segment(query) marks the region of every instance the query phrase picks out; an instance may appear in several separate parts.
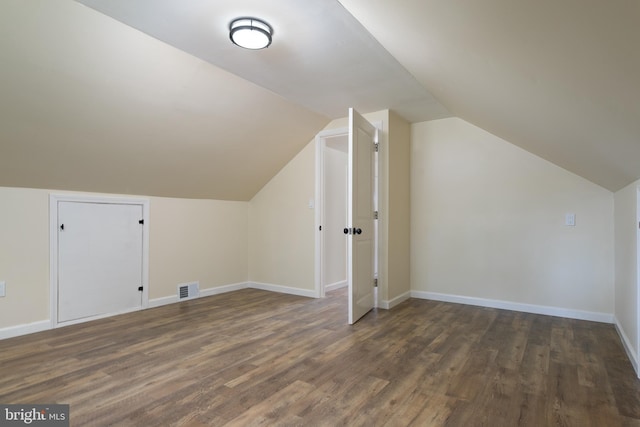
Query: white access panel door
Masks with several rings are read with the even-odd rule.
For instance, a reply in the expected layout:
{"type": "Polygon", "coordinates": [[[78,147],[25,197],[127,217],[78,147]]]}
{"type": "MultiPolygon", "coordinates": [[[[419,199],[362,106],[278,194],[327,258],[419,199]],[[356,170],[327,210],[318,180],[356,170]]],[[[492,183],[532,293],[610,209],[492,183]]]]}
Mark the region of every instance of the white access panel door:
{"type": "Polygon", "coordinates": [[[135,204],[120,204],[58,201],[58,323],[101,315],[119,313],[141,307],[142,301],[142,292],[138,289],[142,284],[143,252],[143,225],[139,223],[143,216],[143,206],[135,204]]]}
{"type": "Polygon", "coordinates": [[[349,109],[349,150],[348,173],[348,202],[347,211],[348,217],[347,270],[349,315],[348,320],[349,324],[353,324],[362,317],[374,307],[374,196],[374,183],[375,175],[374,162],[375,144],[377,140],[377,129],[353,109],[349,109]]]}

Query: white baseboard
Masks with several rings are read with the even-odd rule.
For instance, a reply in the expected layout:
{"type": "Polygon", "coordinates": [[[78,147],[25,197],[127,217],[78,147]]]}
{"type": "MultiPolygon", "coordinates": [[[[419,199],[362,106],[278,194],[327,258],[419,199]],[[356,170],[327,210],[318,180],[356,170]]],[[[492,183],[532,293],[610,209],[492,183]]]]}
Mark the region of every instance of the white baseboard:
{"type": "MultiPolygon", "coordinates": [[[[273,292],[289,294],[313,298],[318,298],[316,291],[289,287],[278,285],[254,282],[242,282],[239,283],[209,288],[200,291],[200,297],[205,297],[250,288],[259,289],[273,292]]],[[[52,329],[52,324],[50,320],[45,320],[32,323],[2,328],[0,328],[0,340],[52,329]]],[[[173,295],[149,300],[148,306],[142,309],[158,307],[174,303],[180,302],[177,295],[173,295]]],[[[81,320],[58,325],[59,327],[81,322],[88,321],[86,318],[81,320]]],[[[117,315],[123,313],[112,313],[110,314],[98,316],[89,320],[117,315]]]]}
{"type": "Polygon", "coordinates": [[[464,304],[485,307],[503,309],[522,312],[554,316],[582,320],[613,324],[615,317],[611,314],[595,312],[590,312],[556,307],[535,305],[505,301],[438,293],[419,291],[411,291],[411,297],[423,299],[464,304]]]}
{"type": "Polygon", "coordinates": [[[411,298],[412,294],[409,290],[406,292],[389,300],[383,300],[379,302],[378,307],[384,309],[391,309],[398,305],[399,304],[411,298]]]}
{"type": "Polygon", "coordinates": [[[616,317],[615,324],[616,330],[621,339],[624,348],[627,354],[639,379],[640,377],[640,368],[639,363],[638,356],[630,341],[624,330],[616,317]]]}
{"type": "Polygon", "coordinates": [[[42,321],[34,322],[32,323],[14,326],[2,328],[0,330],[0,339],[5,339],[28,334],[39,332],[46,330],[51,329],[51,320],[44,320],[42,321]]]}
{"type": "MultiPolygon", "coordinates": [[[[249,286],[248,282],[242,282],[240,283],[226,285],[204,289],[200,290],[200,297],[204,297],[211,296],[234,291],[248,288],[249,286]]],[[[158,298],[149,301],[149,305],[148,308],[152,308],[170,304],[180,302],[180,301],[177,295],[158,298]]]]}
{"type": "Polygon", "coordinates": [[[160,298],[150,299],[147,308],[153,308],[162,306],[174,303],[176,303],[179,301],[177,295],[173,295],[173,296],[162,297],[160,298]]]}
{"type": "Polygon", "coordinates": [[[280,285],[271,284],[256,282],[249,282],[248,285],[249,288],[264,290],[274,292],[294,295],[312,298],[320,298],[315,289],[311,290],[296,288],[288,287],[280,285]]]}
{"type": "Polygon", "coordinates": [[[335,290],[348,286],[348,282],[345,280],[343,281],[341,281],[330,284],[325,286],[325,292],[329,292],[335,290]]]}
{"type": "Polygon", "coordinates": [[[238,283],[232,284],[216,287],[205,289],[200,291],[200,296],[211,296],[220,294],[239,290],[248,288],[249,283],[247,282],[238,283]]]}
{"type": "Polygon", "coordinates": [[[53,326],[54,328],[58,328],[92,321],[107,318],[138,311],[142,310],[146,307],[136,307],[114,312],[101,314],[67,321],[63,322],[60,322],[53,326]]]}

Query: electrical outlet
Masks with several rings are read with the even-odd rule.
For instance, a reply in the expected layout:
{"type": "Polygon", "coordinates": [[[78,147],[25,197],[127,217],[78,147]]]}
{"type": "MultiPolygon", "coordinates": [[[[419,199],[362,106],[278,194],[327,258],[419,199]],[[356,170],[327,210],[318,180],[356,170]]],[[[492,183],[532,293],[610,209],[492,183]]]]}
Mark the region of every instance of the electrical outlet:
{"type": "Polygon", "coordinates": [[[5,297],[6,293],[6,282],[2,281],[0,281],[0,297],[5,297]]]}

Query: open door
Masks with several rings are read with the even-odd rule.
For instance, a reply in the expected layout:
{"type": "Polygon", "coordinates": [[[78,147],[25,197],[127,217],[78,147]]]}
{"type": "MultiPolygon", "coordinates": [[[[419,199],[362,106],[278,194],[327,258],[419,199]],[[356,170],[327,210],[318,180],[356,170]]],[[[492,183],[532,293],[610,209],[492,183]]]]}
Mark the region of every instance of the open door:
{"type": "Polygon", "coordinates": [[[374,258],[375,254],[374,213],[375,145],[377,141],[377,129],[357,112],[350,107],[349,112],[349,146],[347,202],[347,213],[348,223],[345,233],[348,239],[347,248],[347,278],[349,291],[348,311],[348,324],[353,324],[362,317],[374,307],[374,258]]]}

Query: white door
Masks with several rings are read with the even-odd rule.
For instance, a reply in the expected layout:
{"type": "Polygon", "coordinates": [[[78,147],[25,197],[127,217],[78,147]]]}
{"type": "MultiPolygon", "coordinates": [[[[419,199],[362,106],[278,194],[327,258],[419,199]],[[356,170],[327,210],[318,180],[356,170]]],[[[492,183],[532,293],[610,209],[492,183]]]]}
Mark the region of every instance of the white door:
{"type": "Polygon", "coordinates": [[[349,290],[349,299],[348,306],[349,312],[348,321],[352,325],[374,307],[374,197],[373,199],[375,174],[374,163],[375,144],[377,140],[377,129],[353,109],[349,109],[349,139],[348,204],[347,208],[348,224],[346,230],[348,235],[347,252],[347,278],[349,290]]]}
{"type": "Polygon", "coordinates": [[[143,206],[135,204],[120,204],[58,201],[58,322],[64,322],[101,315],[119,313],[141,307],[142,299],[143,237],[143,226],[140,222],[143,217],[143,206]]]}

